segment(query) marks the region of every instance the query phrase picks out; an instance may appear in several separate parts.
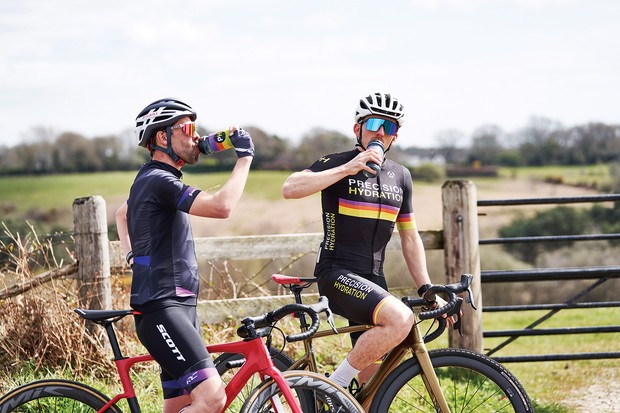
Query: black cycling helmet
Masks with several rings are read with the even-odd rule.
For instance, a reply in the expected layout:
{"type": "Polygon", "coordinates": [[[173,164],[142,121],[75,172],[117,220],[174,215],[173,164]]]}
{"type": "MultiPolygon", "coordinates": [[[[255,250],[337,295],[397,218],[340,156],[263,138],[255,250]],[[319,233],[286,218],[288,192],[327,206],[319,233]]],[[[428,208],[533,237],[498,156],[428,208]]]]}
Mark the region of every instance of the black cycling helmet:
{"type": "Polygon", "coordinates": [[[182,117],[189,116],[192,121],[196,120],[197,116],[196,112],[187,104],[175,98],[165,98],[156,101],[148,105],[140,112],[136,118],[136,124],[135,133],[138,139],[138,145],[146,148],[155,132],[164,129],[173,125],[182,117]]]}

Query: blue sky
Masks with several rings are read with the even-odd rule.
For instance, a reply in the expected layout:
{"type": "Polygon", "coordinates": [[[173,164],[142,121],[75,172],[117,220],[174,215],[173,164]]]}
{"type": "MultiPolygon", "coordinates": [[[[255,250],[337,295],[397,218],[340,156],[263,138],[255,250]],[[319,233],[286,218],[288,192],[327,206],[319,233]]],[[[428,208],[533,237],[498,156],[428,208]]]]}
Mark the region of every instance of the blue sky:
{"type": "Polygon", "coordinates": [[[258,126],[271,134],[296,141],[316,126],[351,134],[356,100],[374,91],[387,91],[399,98],[406,108],[406,123],[399,133],[400,146],[434,146],[437,133],[452,128],[469,135],[478,127],[490,123],[512,132],[526,125],[531,116],[547,117],[568,126],[594,121],[620,124],[620,0],[396,0],[392,1],[344,0],[287,1],[281,0],[174,1],[146,0],[108,0],[104,2],[73,0],[3,0],[0,6],[0,122],[3,126],[1,143],[9,146],[38,139],[33,128],[50,128],[55,132],[72,131],[90,137],[122,133],[132,128],[136,114],[147,104],[160,97],[175,96],[190,103],[199,113],[198,122],[211,130],[234,124],[258,126]]]}

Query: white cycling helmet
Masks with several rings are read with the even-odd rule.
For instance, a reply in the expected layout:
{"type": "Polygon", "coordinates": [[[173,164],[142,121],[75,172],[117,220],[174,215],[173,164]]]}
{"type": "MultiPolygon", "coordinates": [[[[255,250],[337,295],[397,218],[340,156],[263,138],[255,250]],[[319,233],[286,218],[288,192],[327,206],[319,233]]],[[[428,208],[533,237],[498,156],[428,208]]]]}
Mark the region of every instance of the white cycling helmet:
{"type": "Polygon", "coordinates": [[[135,133],[138,139],[139,146],[146,147],[150,140],[153,134],[157,131],[173,125],[182,117],[189,116],[192,121],[196,120],[197,116],[196,112],[188,105],[177,99],[173,98],[166,98],[155,101],[147,106],[140,112],[136,118],[136,124],[135,133]]]}
{"type": "Polygon", "coordinates": [[[358,123],[369,115],[377,115],[389,117],[395,119],[400,127],[404,124],[404,107],[396,98],[391,96],[392,95],[377,92],[361,99],[356,109],[355,118],[355,122],[358,123]]]}

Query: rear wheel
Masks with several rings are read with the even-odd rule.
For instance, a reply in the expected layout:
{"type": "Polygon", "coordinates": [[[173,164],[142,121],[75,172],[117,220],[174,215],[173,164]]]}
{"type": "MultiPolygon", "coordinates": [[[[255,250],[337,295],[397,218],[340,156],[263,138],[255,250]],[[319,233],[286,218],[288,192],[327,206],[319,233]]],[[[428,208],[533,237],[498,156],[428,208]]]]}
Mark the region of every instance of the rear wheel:
{"type": "MultiPolygon", "coordinates": [[[[81,383],[67,380],[50,379],[32,382],[15,389],[0,398],[0,413],[14,412],[19,413],[91,413],[96,412],[104,406],[109,400],[106,396],[94,389],[81,383]]],[[[112,406],[104,413],[122,413],[118,407],[112,406]]]]}

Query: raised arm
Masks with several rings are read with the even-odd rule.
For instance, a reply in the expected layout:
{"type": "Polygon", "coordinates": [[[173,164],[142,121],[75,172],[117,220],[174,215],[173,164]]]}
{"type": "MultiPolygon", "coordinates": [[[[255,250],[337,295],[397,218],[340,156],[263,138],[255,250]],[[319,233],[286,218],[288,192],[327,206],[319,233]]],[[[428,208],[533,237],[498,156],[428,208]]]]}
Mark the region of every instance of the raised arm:
{"type": "Polygon", "coordinates": [[[287,178],[282,188],[282,194],[285,199],[299,199],[316,193],[324,189],[347,176],[356,174],[361,170],[366,170],[374,173],[370,167],[366,166],[366,163],[371,160],[377,163],[381,163],[381,158],[375,151],[362,151],[354,158],[345,164],[337,166],[333,168],[318,172],[313,172],[309,170],[305,170],[294,173],[287,178]]]}
{"type": "Polygon", "coordinates": [[[320,191],[338,181],[348,175],[344,164],[335,168],[319,172],[313,172],[309,170],[305,170],[294,173],[287,178],[282,188],[282,194],[285,199],[299,199],[313,194],[320,191]]]}
{"type": "Polygon", "coordinates": [[[189,213],[198,216],[214,218],[227,218],[240,199],[246,183],[253,157],[247,155],[246,157],[238,158],[229,178],[223,186],[219,190],[212,194],[205,191],[200,192],[190,208],[189,213]]]}

